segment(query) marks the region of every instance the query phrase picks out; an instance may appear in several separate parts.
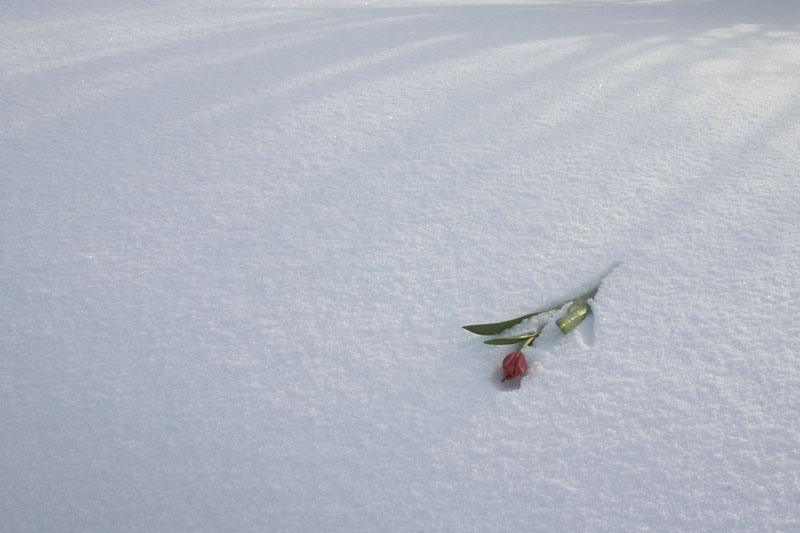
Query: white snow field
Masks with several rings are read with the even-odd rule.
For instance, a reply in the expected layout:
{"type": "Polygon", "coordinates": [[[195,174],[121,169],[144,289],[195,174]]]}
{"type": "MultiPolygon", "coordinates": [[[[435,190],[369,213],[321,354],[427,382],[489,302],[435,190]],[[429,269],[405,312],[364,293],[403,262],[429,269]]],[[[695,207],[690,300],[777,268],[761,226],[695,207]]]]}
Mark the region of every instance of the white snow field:
{"type": "Polygon", "coordinates": [[[347,531],[797,531],[800,527],[800,84],[800,2],[784,1],[688,0],[535,0],[516,4],[277,2],[249,0],[2,0],[0,18],[0,530],[11,532],[347,531]],[[594,314],[566,337],[552,324],[526,353],[531,368],[522,379],[501,383],[500,362],[512,347],[488,346],[460,326],[508,319],[578,295],[607,274],[594,301],[594,314]]]}

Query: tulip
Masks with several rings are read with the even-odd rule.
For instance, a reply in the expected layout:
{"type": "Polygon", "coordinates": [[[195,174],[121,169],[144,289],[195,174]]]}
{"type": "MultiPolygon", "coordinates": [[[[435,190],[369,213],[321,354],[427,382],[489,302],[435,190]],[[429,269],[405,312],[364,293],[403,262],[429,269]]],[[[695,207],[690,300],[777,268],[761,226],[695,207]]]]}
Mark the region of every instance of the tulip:
{"type": "Polygon", "coordinates": [[[507,355],[502,362],[502,367],[504,371],[504,377],[502,381],[523,375],[527,370],[527,362],[522,351],[516,351],[507,355]]]}

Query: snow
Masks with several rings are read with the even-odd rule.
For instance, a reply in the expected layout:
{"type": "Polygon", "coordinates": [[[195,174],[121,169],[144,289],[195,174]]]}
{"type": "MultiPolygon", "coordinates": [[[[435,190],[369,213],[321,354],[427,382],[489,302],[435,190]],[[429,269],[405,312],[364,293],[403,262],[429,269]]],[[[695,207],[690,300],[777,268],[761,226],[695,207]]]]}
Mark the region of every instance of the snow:
{"type": "Polygon", "coordinates": [[[797,530],[800,526],[800,375],[794,306],[800,296],[800,12],[794,2],[569,0],[510,3],[283,2],[186,0],[29,2],[6,0],[0,7],[0,351],[0,520],[7,531],[226,531],[797,530]],[[606,274],[587,320],[565,337],[552,324],[526,353],[531,368],[523,379],[501,384],[500,362],[510,347],[484,345],[460,326],[512,318],[576,296],[606,274]]]}

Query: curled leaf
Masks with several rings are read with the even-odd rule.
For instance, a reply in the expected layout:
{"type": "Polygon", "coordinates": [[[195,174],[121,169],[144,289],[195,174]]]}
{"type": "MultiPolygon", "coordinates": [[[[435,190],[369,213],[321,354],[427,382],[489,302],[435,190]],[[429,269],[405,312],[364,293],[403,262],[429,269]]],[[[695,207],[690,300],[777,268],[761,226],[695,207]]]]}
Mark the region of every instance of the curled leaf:
{"type": "Polygon", "coordinates": [[[568,334],[573,329],[587,316],[590,311],[590,307],[588,303],[588,298],[584,297],[576,300],[571,304],[564,316],[556,320],[556,323],[564,335],[568,334]]]}

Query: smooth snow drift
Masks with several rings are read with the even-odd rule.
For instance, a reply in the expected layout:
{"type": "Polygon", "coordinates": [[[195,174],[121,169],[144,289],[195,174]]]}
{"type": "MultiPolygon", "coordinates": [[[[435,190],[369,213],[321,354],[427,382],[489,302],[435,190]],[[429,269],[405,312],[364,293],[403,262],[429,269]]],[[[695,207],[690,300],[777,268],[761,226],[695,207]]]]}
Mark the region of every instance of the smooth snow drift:
{"type": "Polygon", "coordinates": [[[796,309],[800,296],[800,12],[795,1],[538,1],[513,4],[359,4],[200,0],[27,2],[8,0],[0,4],[0,404],[0,522],[6,531],[344,531],[797,530],[800,526],[800,376],[796,309]],[[618,262],[595,296],[594,313],[567,337],[550,326],[527,352],[528,375],[500,384],[505,348],[484,345],[460,326],[522,315],[582,293],[618,262]]]}

